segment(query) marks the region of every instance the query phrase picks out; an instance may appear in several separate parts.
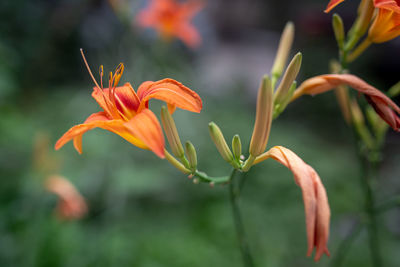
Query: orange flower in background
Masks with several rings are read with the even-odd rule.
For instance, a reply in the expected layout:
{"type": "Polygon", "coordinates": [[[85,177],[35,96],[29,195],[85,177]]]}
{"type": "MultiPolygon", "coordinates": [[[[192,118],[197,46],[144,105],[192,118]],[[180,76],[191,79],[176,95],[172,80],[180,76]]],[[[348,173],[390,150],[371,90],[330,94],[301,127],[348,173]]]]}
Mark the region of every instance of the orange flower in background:
{"type": "Polygon", "coordinates": [[[318,261],[324,253],[329,256],[330,254],[327,245],[329,236],[330,214],[330,209],[325,189],[318,175],[314,169],[307,164],[292,151],[282,146],[275,146],[255,159],[254,165],[269,158],[274,159],[288,168],[292,171],[296,184],[300,187],[302,191],[305,210],[308,247],[307,256],[311,256],[313,249],[316,248],[315,261],[318,261]]]}
{"type": "Polygon", "coordinates": [[[59,197],[59,201],[56,210],[57,214],[61,219],[68,220],[78,219],[83,217],[87,212],[88,208],[84,199],[72,184],[65,178],[57,175],[54,175],[47,178],[45,185],[46,189],[50,192],[53,193],[59,197]]]}
{"type": "MultiPolygon", "coordinates": [[[[95,84],[94,90],[92,96],[97,102],[103,110],[103,111],[90,115],[83,124],[76,125],[66,132],[56,143],[55,147],[56,151],[69,141],[73,140],[74,147],[80,153],[82,153],[82,137],[85,132],[97,127],[116,133],[132,144],[140,148],[152,150],[159,157],[164,158],[164,139],[161,127],[156,116],[148,107],[149,100],[153,98],[161,100],[167,103],[171,114],[177,107],[194,112],[200,112],[202,107],[202,102],[199,96],[193,91],[173,79],[165,79],[155,82],[149,81],[145,82],[140,85],[137,94],[129,83],[125,83],[123,86],[117,87],[119,81],[122,75],[124,67],[122,63],[118,66],[114,75],[110,72],[109,84],[109,88],[103,89],[102,78],[100,87],[91,72],[82,51],[81,51],[86,65],[95,84]]],[[[101,66],[100,76],[103,77],[103,71],[101,66]]]]}
{"type": "Polygon", "coordinates": [[[189,0],[188,2],[182,3],[175,0],[149,0],[151,1],[147,8],[143,10],[138,14],[137,21],[140,26],[147,28],[153,28],[158,31],[163,39],[170,40],[173,36],[183,41],[188,46],[194,48],[198,46],[201,42],[201,38],[196,28],[191,24],[191,20],[203,7],[203,3],[196,0],[189,0]]]}
{"type": "Polygon", "coordinates": [[[331,74],[329,75],[322,75],[311,78],[303,82],[293,94],[292,101],[305,94],[312,95],[320,94],[335,88],[341,85],[346,85],[364,94],[367,100],[375,110],[377,114],[395,130],[400,132],[400,119],[398,115],[400,112],[400,108],[388,97],[376,88],[370,85],[356,76],[348,74],[331,74]]]}
{"type": "Polygon", "coordinates": [[[374,0],[375,7],[379,9],[378,13],[371,26],[369,32],[368,37],[372,42],[376,43],[380,43],[388,41],[400,35],[400,0],[374,0]]]}
{"type": "Polygon", "coordinates": [[[330,12],[332,9],[344,1],[345,0],[331,0],[328,4],[326,9],[323,11],[326,13],[330,12]]]}

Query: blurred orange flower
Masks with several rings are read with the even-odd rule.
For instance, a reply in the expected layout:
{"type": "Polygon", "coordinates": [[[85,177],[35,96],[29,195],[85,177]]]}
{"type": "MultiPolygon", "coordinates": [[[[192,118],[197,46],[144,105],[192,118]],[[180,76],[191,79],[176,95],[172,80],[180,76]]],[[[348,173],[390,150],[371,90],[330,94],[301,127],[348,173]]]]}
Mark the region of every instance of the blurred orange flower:
{"type": "MultiPolygon", "coordinates": [[[[102,78],[100,87],[94,78],[83,55],[83,57],[95,85],[92,96],[97,102],[103,110],[103,111],[90,115],[83,124],[76,125],[66,132],[56,143],[55,148],[57,150],[72,139],[74,146],[79,153],[82,153],[82,137],[85,132],[97,127],[116,133],[134,145],[140,148],[152,150],[159,158],[164,158],[164,139],[161,127],[156,116],[148,107],[148,103],[151,98],[159,99],[167,103],[171,114],[177,107],[194,112],[200,112],[202,106],[202,102],[199,96],[193,91],[173,79],[165,79],[155,82],[149,81],[145,82],[140,85],[137,94],[129,83],[125,83],[123,86],[117,87],[119,81],[122,75],[124,67],[122,63],[117,67],[114,75],[110,73],[109,84],[109,88],[103,89],[102,78]]],[[[100,71],[101,79],[103,75],[102,65],[100,71]]]]}
{"type": "Polygon", "coordinates": [[[189,0],[188,2],[182,3],[175,0],[149,0],[151,1],[147,8],[143,10],[138,14],[137,21],[140,26],[147,28],[153,28],[158,31],[163,39],[170,40],[173,36],[183,41],[188,46],[194,48],[198,46],[201,42],[201,38],[197,30],[189,21],[203,8],[203,3],[196,0],[189,0]]]}
{"type": "Polygon", "coordinates": [[[292,171],[296,184],[300,187],[302,191],[305,210],[308,247],[307,256],[311,256],[314,246],[316,249],[314,260],[318,261],[324,253],[329,256],[330,254],[327,245],[329,236],[330,214],[330,209],[325,189],[318,175],[314,169],[307,164],[292,151],[282,146],[275,146],[268,151],[257,157],[254,164],[258,163],[269,158],[274,159],[288,168],[292,171]]]}
{"type": "Polygon", "coordinates": [[[400,0],[374,0],[375,7],[379,9],[378,13],[371,26],[369,30],[368,36],[369,40],[375,43],[380,43],[388,41],[400,35],[400,0]]]}
{"type": "Polygon", "coordinates": [[[47,178],[45,185],[46,189],[50,192],[55,194],[59,197],[59,201],[56,210],[57,214],[61,219],[68,220],[78,219],[83,217],[87,212],[88,208],[84,199],[72,184],[65,178],[58,175],[54,175],[47,178]]]}
{"type": "Polygon", "coordinates": [[[328,75],[322,75],[311,78],[303,82],[294,93],[292,99],[293,100],[305,94],[314,95],[326,92],[341,85],[346,85],[364,94],[367,100],[375,110],[377,114],[395,130],[400,132],[400,117],[396,114],[400,114],[400,108],[388,97],[380,91],[354,75],[346,74],[332,74],[328,75]]]}

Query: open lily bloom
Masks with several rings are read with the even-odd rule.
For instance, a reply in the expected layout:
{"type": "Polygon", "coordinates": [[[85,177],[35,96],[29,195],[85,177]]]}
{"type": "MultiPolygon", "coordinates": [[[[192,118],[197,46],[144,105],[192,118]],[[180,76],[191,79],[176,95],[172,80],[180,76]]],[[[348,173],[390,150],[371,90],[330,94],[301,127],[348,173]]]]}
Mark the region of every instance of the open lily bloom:
{"type": "Polygon", "coordinates": [[[369,32],[368,37],[372,42],[379,43],[385,42],[395,38],[400,35],[400,0],[374,0],[374,4],[379,10],[377,15],[373,23],[370,28],[369,32]]]}
{"type": "Polygon", "coordinates": [[[68,220],[78,219],[84,216],[87,212],[87,206],[85,200],[72,184],[68,180],[63,177],[56,175],[54,175],[49,177],[46,181],[45,187],[49,192],[53,193],[59,197],[59,201],[56,210],[57,214],[61,219],[68,220]]]}
{"type": "Polygon", "coordinates": [[[90,115],[83,124],[76,125],[66,132],[56,143],[55,148],[58,149],[71,140],[73,140],[74,146],[79,153],[82,153],[82,135],[89,130],[98,127],[116,133],[132,144],[140,148],[152,150],[159,157],[164,158],[164,139],[161,127],[156,116],[148,107],[149,100],[153,98],[167,102],[171,114],[177,107],[194,112],[200,112],[202,106],[202,102],[199,96],[193,91],[173,79],[165,79],[155,82],[149,81],[142,83],[136,93],[129,82],[122,86],[116,87],[123,71],[123,66],[121,63],[116,70],[114,75],[110,75],[109,88],[100,87],[91,75],[96,85],[91,96],[98,102],[103,111],[90,115]]]}
{"type": "Polygon", "coordinates": [[[281,146],[276,146],[256,158],[254,165],[269,158],[274,159],[288,168],[292,171],[296,184],[300,187],[302,191],[305,210],[308,247],[307,255],[310,257],[315,247],[316,249],[314,260],[318,261],[324,253],[329,256],[330,254],[327,247],[328,237],[329,239],[330,211],[329,205],[325,189],[318,175],[314,169],[306,163],[290,150],[281,146]]]}
{"type": "Polygon", "coordinates": [[[322,75],[311,78],[303,82],[293,94],[292,101],[305,94],[312,95],[320,94],[333,89],[341,85],[347,85],[363,94],[379,116],[386,122],[396,131],[400,131],[400,119],[398,115],[400,112],[400,108],[388,97],[380,91],[354,75],[346,74],[331,74],[329,75],[322,75]]]}
{"type": "Polygon", "coordinates": [[[190,22],[193,17],[202,9],[203,3],[196,0],[191,0],[185,3],[181,3],[175,0],[150,0],[151,2],[147,8],[143,10],[138,14],[137,21],[140,26],[147,28],[153,28],[157,30],[164,39],[168,40],[175,37],[183,41],[188,46],[194,48],[200,44],[201,38],[197,30],[190,22]]]}

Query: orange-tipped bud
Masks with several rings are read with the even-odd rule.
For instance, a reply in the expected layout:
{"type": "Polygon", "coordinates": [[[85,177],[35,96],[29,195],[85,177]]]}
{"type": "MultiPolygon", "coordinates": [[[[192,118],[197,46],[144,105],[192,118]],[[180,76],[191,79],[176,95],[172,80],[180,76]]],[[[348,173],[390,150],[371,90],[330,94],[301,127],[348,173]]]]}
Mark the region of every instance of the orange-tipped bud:
{"type": "Polygon", "coordinates": [[[256,115],[254,127],[249,149],[249,154],[255,157],[264,152],[267,144],[271,125],[272,121],[273,109],[273,91],[270,80],[268,76],[264,76],[261,83],[258,94],[256,111],[256,115]]]}
{"type": "Polygon", "coordinates": [[[288,22],[285,27],[281,36],[279,45],[275,60],[272,68],[271,73],[273,80],[276,80],[281,76],[287,61],[292,45],[294,37],[294,25],[292,22],[288,22]]]}
{"type": "Polygon", "coordinates": [[[162,105],[161,112],[161,119],[164,129],[166,135],[171,148],[172,152],[176,157],[180,158],[184,157],[184,150],[182,145],[180,139],[174,120],[167,107],[163,106],[162,105]]]}

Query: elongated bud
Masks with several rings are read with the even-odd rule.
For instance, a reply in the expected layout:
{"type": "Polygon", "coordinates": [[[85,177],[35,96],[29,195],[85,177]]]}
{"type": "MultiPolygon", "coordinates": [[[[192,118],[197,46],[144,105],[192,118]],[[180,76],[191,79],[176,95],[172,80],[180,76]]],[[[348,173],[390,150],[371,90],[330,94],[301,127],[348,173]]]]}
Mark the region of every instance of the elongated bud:
{"type": "Polygon", "coordinates": [[[353,122],[356,130],[363,141],[367,146],[369,148],[373,148],[374,144],[373,138],[372,137],[368,129],[365,124],[364,116],[357,102],[353,99],[350,103],[350,108],[353,122]]]}
{"type": "Polygon", "coordinates": [[[275,104],[279,104],[283,102],[287,97],[287,95],[289,92],[290,88],[292,85],[299,72],[301,65],[302,59],[302,55],[299,51],[293,58],[289,64],[287,68],[279,86],[274,95],[274,102],[275,104]]]}
{"type": "Polygon", "coordinates": [[[389,97],[393,98],[398,96],[400,93],[400,82],[397,83],[389,89],[388,93],[387,93],[389,97]]]}
{"type": "Polygon", "coordinates": [[[272,68],[271,73],[273,79],[278,79],[281,75],[286,64],[288,56],[290,52],[294,37],[294,25],[292,22],[288,22],[285,27],[281,36],[281,37],[278,49],[274,63],[272,68]]]}
{"type": "Polygon", "coordinates": [[[294,81],[291,86],[287,94],[282,102],[277,104],[274,104],[274,108],[273,117],[274,119],[278,117],[284,110],[291,101],[293,94],[297,87],[297,83],[298,82],[294,81]]]}
{"type": "Polygon", "coordinates": [[[367,119],[371,126],[375,134],[376,139],[378,142],[378,144],[382,144],[382,142],[388,129],[388,124],[382,119],[379,116],[371,106],[367,106],[365,112],[366,110],[366,115],[367,119]]]}
{"type": "Polygon", "coordinates": [[[172,117],[167,108],[167,107],[163,106],[161,109],[161,119],[164,129],[166,135],[171,148],[172,152],[176,157],[181,158],[184,156],[184,152],[175,123],[172,117]]]}
{"type": "Polygon", "coordinates": [[[211,137],[217,148],[224,160],[230,163],[233,161],[233,156],[231,151],[228,146],[222,133],[219,127],[213,122],[209,123],[209,130],[211,137]]]}
{"type": "Polygon", "coordinates": [[[192,170],[196,170],[197,166],[197,156],[195,148],[191,142],[189,141],[188,140],[185,144],[185,146],[186,154],[188,158],[189,164],[192,170]]]}
{"type": "Polygon", "coordinates": [[[371,21],[374,11],[374,6],[373,1],[369,0],[362,0],[360,3],[358,11],[358,17],[356,21],[350,30],[348,34],[349,38],[348,42],[346,43],[345,50],[348,51],[352,49],[357,43],[358,41],[364,34],[367,30],[371,21]]]}
{"type": "Polygon", "coordinates": [[[256,114],[254,128],[250,144],[249,151],[251,155],[255,157],[262,153],[265,149],[267,144],[268,139],[272,120],[273,108],[273,91],[270,80],[268,76],[264,76],[261,84],[259,89],[257,101],[256,114]]]}
{"type": "Polygon", "coordinates": [[[239,135],[235,135],[232,140],[232,146],[233,154],[236,160],[238,161],[240,159],[242,148],[241,141],[239,135]]]}
{"type": "Polygon", "coordinates": [[[343,49],[345,37],[345,34],[343,22],[341,18],[338,14],[335,13],[333,16],[332,20],[332,24],[336,40],[340,49],[343,49]]]}

